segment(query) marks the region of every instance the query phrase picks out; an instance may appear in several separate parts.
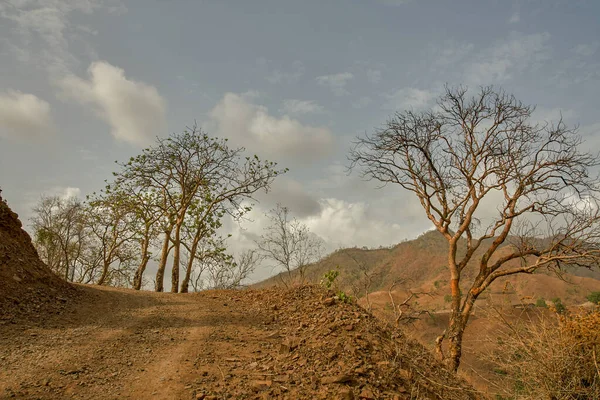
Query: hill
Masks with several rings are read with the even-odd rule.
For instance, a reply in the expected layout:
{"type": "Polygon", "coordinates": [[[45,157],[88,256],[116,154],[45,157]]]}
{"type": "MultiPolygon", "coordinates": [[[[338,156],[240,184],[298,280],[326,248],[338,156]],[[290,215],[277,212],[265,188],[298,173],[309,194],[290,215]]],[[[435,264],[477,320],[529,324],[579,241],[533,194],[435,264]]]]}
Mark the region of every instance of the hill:
{"type": "MultiPolygon", "coordinates": [[[[430,295],[420,298],[420,303],[434,310],[440,310],[447,307],[444,296],[450,293],[446,266],[448,243],[438,231],[429,231],[416,239],[404,242],[390,248],[377,249],[351,248],[338,250],[317,263],[308,267],[305,274],[309,282],[316,283],[320,282],[327,271],[339,269],[339,276],[336,280],[337,288],[356,297],[364,297],[366,292],[370,293],[388,290],[394,283],[394,290],[401,292],[425,292],[430,295]]],[[[564,271],[561,276],[545,270],[527,275],[522,274],[500,279],[493,283],[480,299],[492,297],[505,304],[519,304],[524,301],[535,302],[539,297],[547,300],[557,297],[561,298],[564,303],[574,305],[584,303],[586,295],[593,291],[600,290],[600,271],[581,268],[572,268],[564,271]]],[[[484,244],[475,254],[466,269],[462,284],[466,290],[476,271],[475,264],[485,249],[484,244]]],[[[283,284],[285,276],[277,275],[252,286],[257,288],[283,284]]],[[[495,257],[499,257],[511,249],[506,245],[501,247],[495,257]]]]}
{"type": "Polygon", "coordinates": [[[43,313],[61,312],[65,303],[70,298],[76,295],[76,290],[59,278],[40,260],[28,234],[23,230],[18,215],[11,210],[6,202],[0,197],[0,323],[7,323],[17,318],[36,318],[43,313]]]}

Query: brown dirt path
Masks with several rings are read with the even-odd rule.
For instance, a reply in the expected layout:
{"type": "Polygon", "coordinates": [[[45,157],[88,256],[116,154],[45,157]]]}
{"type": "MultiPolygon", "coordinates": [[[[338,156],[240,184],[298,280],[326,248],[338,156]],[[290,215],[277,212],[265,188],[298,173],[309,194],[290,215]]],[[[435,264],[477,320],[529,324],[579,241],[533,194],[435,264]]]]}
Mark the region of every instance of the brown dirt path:
{"type": "Polygon", "coordinates": [[[245,399],[415,399],[477,399],[477,395],[469,386],[441,367],[423,347],[405,338],[401,332],[392,331],[358,305],[345,302],[323,288],[312,286],[294,288],[239,291],[209,291],[196,294],[180,294],[141,292],[124,289],[79,286],[73,299],[54,300],[37,311],[20,319],[0,319],[0,399],[194,399],[198,400],[245,399]],[[49,307],[59,301],[64,308],[49,307]]]}
{"type": "Polygon", "coordinates": [[[164,293],[139,292],[109,288],[84,287],[84,300],[60,316],[47,316],[43,319],[26,324],[7,324],[0,327],[0,398],[54,399],[59,398],[118,399],[191,399],[202,397],[203,387],[219,385],[233,358],[218,359],[211,355],[235,354],[236,359],[247,357],[260,347],[262,340],[267,334],[260,332],[263,320],[260,316],[239,305],[244,303],[239,299],[228,300],[223,291],[204,294],[175,295],[164,293]]]}

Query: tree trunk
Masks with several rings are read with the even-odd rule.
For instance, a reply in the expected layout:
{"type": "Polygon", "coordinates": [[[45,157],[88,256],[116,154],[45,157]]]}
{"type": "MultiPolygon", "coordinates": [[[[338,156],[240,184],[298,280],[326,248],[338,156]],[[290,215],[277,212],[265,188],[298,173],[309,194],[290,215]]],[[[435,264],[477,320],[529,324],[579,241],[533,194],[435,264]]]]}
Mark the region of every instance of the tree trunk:
{"type": "Polygon", "coordinates": [[[449,328],[447,333],[448,345],[448,353],[444,360],[446,367],[456,373],[459,367],[462,353],[462,343],[465,326],[466,325],[461,314],[453,312],[449,322],[449,328]]]}
{"type": "Polygon", "coordinates": [[[147,266],[148,260],[149,262],[150,257],[146,254],[147,255],[144,255],[135,273],[133,283],[133,288],[136,290],[140,290],[142,285],[143,277],[143,275],[147,266]]]}
{"type": "Polygon", "coordinates": [[[188,293],[189,288],[189,284],[191,277],[191,273],[193,266],[193,262],[195,258],[197,251],[198,246],[200,239],[200,228],[195,236],[192,245],[190,252],[185,275],[181,285],[180,293],[188,293]]]}
{"type": "Polygon", "coordinates": [[[146,238],[142,240],[141,251],[141,259],[140,263],[135,272],[133,282],[133,288],[136,290],[140,290],[141,288],[144,273],[148,262],[150,257],[148,256],[149,239],[147,235],[146,238]]]}
{"type": "Polygon", "coordinates": [[[106,281],[107,275],[108,277],[109,266],[111,265],[107,264],[109,263],[103,262],[103,268],[101,276],[97,283],[97,285],[104,285],[106,281]]]}
{"type": "Polygon", "coordinates": [[[170,236],[170,232],[165,232],[165,237],[162,248],[161,253],[161,257],[157,271],[156,275],[155,290],[158,292],[162,292],[164,287],[163,286],[164,276],[167,260],[169,253],[170,236]]]}
{"type": "Polygon", "coordinates": [[[181,244],[180,239],[181,224],[178,220],[178,223],[175,229],[175,237],[173,243],[174,248],[174,252],[172,268],[172,275],[171,284],[172,282],[171,291],[173,293],[177,293],[179,289],[179,285],[180,251],[181,244]]]}

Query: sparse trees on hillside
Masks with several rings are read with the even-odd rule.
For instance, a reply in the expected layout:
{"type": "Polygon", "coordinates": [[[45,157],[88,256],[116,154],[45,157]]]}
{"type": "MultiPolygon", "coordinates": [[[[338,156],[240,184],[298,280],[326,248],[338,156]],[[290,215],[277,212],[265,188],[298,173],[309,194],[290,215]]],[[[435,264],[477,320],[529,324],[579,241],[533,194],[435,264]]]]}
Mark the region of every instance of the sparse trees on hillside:
{"type": "Polygon", "coordinates": [[[65,199],[55,196],[43,196],[33,210],[32,224],[34,232],[34,243],[42,260],[49,266],[51,270],[68,281],[89,282],[93,277],[92,272],[84,268],[81,260],[84,253],[86,230],[86,222],[83,203],[74,197],[65,199]]]}
{"type": "Polygon", "coordinates": [[[437,339],[437,350],[451,370],[457,370],[460,362],[463,334],[476,300],[498,277],[521,273],[532,273],[541,267],[556,268],[569,264],[589,267],[597,265],[600,258],[600,216],[598,179],[591,175],[591,169],[600,165],[598,157],[580,149],[582,140],[575,129],[568,128],[563,122],[538,124],[532,121],[533,107],[522,104],[514,97],[492,87],[483,87],[471,98],[464,87],[448,88],[435,109],[422,112],[409,111],[399,112],[373,134],[359,138],[349,156],[352,168],[360,168],[364,177],[386,184],[397,184],[416,195],[427,217],[448,241],[448,270],[451,286],[451,314],[448,328],[437,339]],[[463,278],[470,267],[475,269],[475,278],[467,282],[463,278]],[[498,254],[498,248],[509,243],[508,251],[498,254]],[[476,261],[473,256],[479,248],[483,253],[476,261]],[[448,346],[446,355],[442,345],[447,342],[448,346]],[[465,247],[465,251],[458,252],[459,245],[465,247]]]}
{"type": "Polygon", "coordinates": [[[226,139],[215,139],[194,127],[179,134],[174,134],[165,139],[157,139],[157,144],[144,150],[139,155],[120,165],[121,169],[102,190],[89,196],[86,205],[75,199],[64,200],[57,197],[44,197],[34,210],[33,226],[35,233],[35,243],[42,257],[52,269],[68,280],[90,283],[132,286],[139,290],[142,286],[143,275],[156,247],[161,247],[155,284],[156,291],[162,291],[167,261],[172,260],[171,292],[187,292],[192,278],[194,287],[198,286],[202,270],[211,272],[220,287],[238,286],[256,264],[255,256],[250,264],[244,257],[238,264],[226,252],[225,239],[219,235],[223,217],[229,216],[236,220],[242,218],[251,208],[252,196],[259,190],[268,190],[276,176],[287,171],[277,168],[275,163],[244,155],[244,148],[230,148],[226,139]],[[184,276],[180,286],[180,268],[184,265],[184,276]]]}
{"type": "Polygon", "coordinates": [[[265,228],[265,232],[257,242],[260,254],[265,258],[275,263],[275,266],[283,272],[280,277],[284,285],[288,286],[292,281],[292,272],[297,272],[302,282],[305,278],[306,267],[320,259],[324,250],[324,243],[322,239],[310,232],[307,226],[294,218],[290,219],[288,208],[279,204],[267,214],[271,224],[265,228]],[[283,274],[287,275],[286,279],[283,274]]]}

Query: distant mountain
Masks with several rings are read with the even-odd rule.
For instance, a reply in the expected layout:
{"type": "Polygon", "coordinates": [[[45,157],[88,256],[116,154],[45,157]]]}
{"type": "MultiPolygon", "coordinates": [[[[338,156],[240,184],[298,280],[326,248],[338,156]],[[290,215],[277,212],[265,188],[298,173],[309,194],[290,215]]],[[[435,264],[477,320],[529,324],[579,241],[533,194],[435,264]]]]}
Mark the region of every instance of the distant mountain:
{"type": "MultiPolygon", "coordinates": [[[[444,296],[450,292],[448,284],[447,257],[448,243],[438,231],[429,231],[413,240],[402,242],[390,248],[371,249],[363,248],[349,248],[337,250],[319,262],[308,267],[305,274],[307,280],[312,283],[319,283],[327,271],[339,269],[339,276],[335,282],[340,290],[358,297],[364,297],[366,290],[371,293],[381,291],[386,291],[396,282],[393,290],[429,292],[431,295],[421,301],[432,305],[436,309],[445,308],[444,296]]],[[[541,270],[533,274],[520,274],[500,279],[493,283],[483,296],[502,295],[504,302],[520,302],[540,298],[548,299],[559,297],[567,304],[579,304],[585,302],[585,297],[590,291],[600,290],[600,271],[578,267],[566,270],[560,277],[551,271],[541,270]]],[[[474,255],[469,265],[465,270],[462,286],[466,290],[475,276],[479,259],[487,247],[484,243],[474,255]]],[[[259,288],[282,284],[282,279],[288,279],[283,275],[277,275],[252,286],[259,288]]],[[[510,251],[507,243],[497,251],[497,257],[510,251]]],[[[459,253],[465,249],[466,245],[464,240],[459,248],[459,253]]],[[[300,275],[296,273],[292,276],[297,280],[300,275]]],[[[520,259],[513,262],[519,263],[520,259]]]]}

